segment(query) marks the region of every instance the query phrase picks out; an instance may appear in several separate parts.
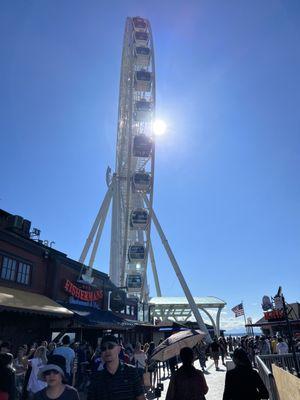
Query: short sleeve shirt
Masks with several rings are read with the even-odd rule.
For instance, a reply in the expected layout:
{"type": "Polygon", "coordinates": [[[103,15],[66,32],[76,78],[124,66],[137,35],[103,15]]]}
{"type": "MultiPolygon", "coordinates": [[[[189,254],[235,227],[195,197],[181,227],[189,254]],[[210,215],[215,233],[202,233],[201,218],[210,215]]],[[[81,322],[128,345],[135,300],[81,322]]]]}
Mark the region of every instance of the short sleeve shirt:
{"type": "Polygon", "coordinates": [[[56,348],[53,353],[55,355],[60,355],[64,357],[66,361],[66,371],[69,375],[71,372],[71,366],[75,357],[75,353],[74,350],[69,347],[65,346],[61,346],[61,347],[56,348]]]}
{"type": "MultiPolygon", "coordinates": [[[[54,400],[79,400],[79,396],[77,390],[74,388],[66,384],[65,389],[61,395],[56,399],[54,400]]],[[[48,389],[46,388],[40,391],[35,394],[33,400],[51,400],[47,395],[46,390],[48,389]]]]}
{"type": "Polygon", "coordinates": [[[88,400],[135,400],[136,398],[144,393],[141,380],[135,367],[127,364],[120,363],[118,368],[115,374],[110,374],[106,368],[96,373],[92,379],[88,394],[88,400]]]}

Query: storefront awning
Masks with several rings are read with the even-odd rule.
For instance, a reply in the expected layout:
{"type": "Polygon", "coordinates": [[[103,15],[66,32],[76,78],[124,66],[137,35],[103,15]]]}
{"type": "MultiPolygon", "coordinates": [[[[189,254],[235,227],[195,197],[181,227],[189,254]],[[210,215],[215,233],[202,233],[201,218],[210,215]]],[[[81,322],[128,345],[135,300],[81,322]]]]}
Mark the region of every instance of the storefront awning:
{"type": "Polygon", "coordinates": [[[103,329],[114,329],[123,330],[132,329],[135,327],[134,323],[128,321],[114,314],[113,312],[101,310],[94,308],[77,304],[67,304],[62,304],[74,313],[74,318],[80,325],[103,329]]]}
{"type": "Polygon", "coordinates": [[[73,312],[62,306],[46,296],[26,291],[9,288],[0,286],[0,311],[15,311],[31,313],[35,313],[58,317],[73,317],[73,312]]]}

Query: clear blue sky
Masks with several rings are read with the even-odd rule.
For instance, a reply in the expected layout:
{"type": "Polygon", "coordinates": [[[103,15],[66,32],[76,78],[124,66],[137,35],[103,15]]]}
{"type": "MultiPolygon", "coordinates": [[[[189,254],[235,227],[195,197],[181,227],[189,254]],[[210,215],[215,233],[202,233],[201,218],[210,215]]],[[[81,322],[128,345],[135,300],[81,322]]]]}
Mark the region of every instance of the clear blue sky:
{"type": "MultiPolygon", "coordinates": [[[[114,168],[120,67],[125,17],[138,15],[148,18],[152,25],[155,44],[157,91],[157,114],[168,122],[168,134],[157,139],[155,195],[154,208],[194,295],[213,295],[224,299],[229,305],[223,321],[227,327],[235,326],[230,308],[243,300],[247,314],[255,319],[261,316],[260,302],[263,294],[274,295],[281,284],[288,301],[299,301],[300,263],[300,122],[300,4],[299,0],[279,1],[201,1],[59,0],[2,0],[0,7],[0,152],[0,208],[25,217],[42,230],[42,239],[55,240],[57,248],[77,260],[106,189],[105,174],[107,164],[114,168]]],[[[181,289],[158,240],[155,236],[156,257],[164,295],[182,295],[181,289]]],[[[106,226],[98,258],[96,267],[108,273],[110,226],[106,226]]],[[[151,277],[151,294],[156,295],[151,277]]],[[[238,324],[242,325],[243,319],[237,318],[238,324]]]]}

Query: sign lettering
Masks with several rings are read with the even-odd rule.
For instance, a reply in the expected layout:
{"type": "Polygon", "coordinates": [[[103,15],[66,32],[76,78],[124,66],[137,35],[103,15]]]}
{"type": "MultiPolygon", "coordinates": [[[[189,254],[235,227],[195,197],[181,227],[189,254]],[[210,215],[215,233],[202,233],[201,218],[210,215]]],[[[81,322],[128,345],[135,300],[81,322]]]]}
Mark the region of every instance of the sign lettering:
{"type": "Polygon", "coordinates": [[[74,297],[79,299],[83,301],[95,301],[99,300],[103,298],[103,291],[101,290],[89,291],[80,289],[70,281],[66,280],[64,288],[66,292],[70,294],[74,297]]]}
{"type": "Polygon", "coordinates": [[[273,311],[268,311],[264,313],[264,317],[266,320],[277,319],[282,319],[284,317],[283,312],[282,310],[271,310],[273,311]]]}

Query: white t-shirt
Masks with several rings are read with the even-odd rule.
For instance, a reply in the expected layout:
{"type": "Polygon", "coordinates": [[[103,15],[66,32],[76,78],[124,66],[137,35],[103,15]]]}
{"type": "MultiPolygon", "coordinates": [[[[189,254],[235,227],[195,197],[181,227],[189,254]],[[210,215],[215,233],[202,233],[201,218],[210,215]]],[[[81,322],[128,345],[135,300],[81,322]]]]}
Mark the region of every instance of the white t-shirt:
{"type": "Polygon", "coordinates": [[[276,347],[278,355],[279,354],[284,354],[288,353],[289,349],[287,343],[285,342],[279,342],[276,347]]]}
{"type": "Polygon", "coordinates": [[[60,355],[64,357],[66,361],[66,370],[67,374],[70,374],[71,372],[71,366],[73,363],[75,356],[75,354],[74,350],[67,346],[62,346],[57,348],[56,348],[53,353],[55,355],[60,355]]]}
{"type": "Polygon", "coordinates": [[[38,374],[40,368],[45,365],[42,360],[43,359],[38,358],[34,358],[30,360],[29,360],[32,368],[29,379],[27,387],[27,390],[30,392],[35,393],[43,389],[47,386],[46,382],[42,381],[37,378],[38,374]]]}
{"type": "Polygon", "coordinates": [[[147,355],[143,352],[139,352],[141,353],[134,353],[134,358],[135,364],[138,368],[142,368],[144,369],[146,365],[146,363],[147,355]]]}

